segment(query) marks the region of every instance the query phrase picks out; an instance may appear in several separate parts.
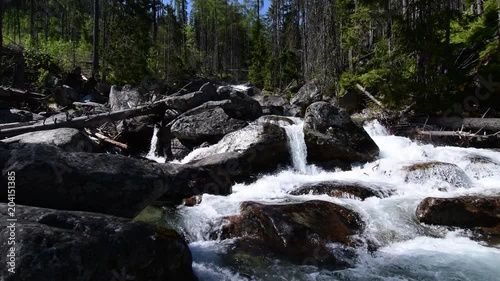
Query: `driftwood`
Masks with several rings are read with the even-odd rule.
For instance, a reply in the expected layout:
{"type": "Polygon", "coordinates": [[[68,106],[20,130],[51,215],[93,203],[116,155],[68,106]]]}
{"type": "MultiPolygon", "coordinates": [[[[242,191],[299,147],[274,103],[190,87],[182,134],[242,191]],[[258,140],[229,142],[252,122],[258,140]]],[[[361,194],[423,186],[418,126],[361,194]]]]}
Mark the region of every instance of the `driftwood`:
{"type": "Polygon", "coordinates": [[[371,94],[362,86],[360,84],[356,84],[356,87],[364,94],[369,98],[376,104],[385,112],[389,112],[388,111],[380,101],[378,100],[371,94]]]}
{"type": "Polygon", "coordinates": [[[498,139],[500,136],[500,131],[496,133],[492,134],[481,134],[468,132],[458,131],[434,131],[416,130],[417,134],[424,135],[442,137],[465,137],[472,138],[485,139],[497,137],[498,139]]]}
{"type": "Polygon", "coordinates": [[[129,118],[151,114],[160,113],[166,110],[166,106],[163,99],[161,100],[149,105],[140,106],[135,108],[118,111],[114,112],[91,115],[79,117],[64,121],[58,123],[56,120],[44,123],[40,122],[36,124],[14,128],[0,129],[0,139],[3,138],[15,136],[21,134],[30,132],[55,129],[60,128],[73,128],[82,129],[88,127],[99,126],[107,122],[113,121],[117,121],[129,118]]]}
{"type": "Polygon", "coordinates": [[[441,127],[448,128],[452,130],[481,130],[496,131],[494,132],[500,131],[500,118],[476,118],[444,117],[441,118],[433,117],[428,118],[427,123],[426,121],[427,117],[414,118],[411,122],[422,123],[426,122],[426,124],[441,127]]]}
{"type": "Polygon", "coordinates": [[[28,126],[38,123],[40,121],[29,121],[27,122],[22,122],[8,123],[0,124],[0,131],[6,129],[10,128],[14,128],[28,126]]]}
{"type": "Polygon", "coordinates": [[[3,100],[9,102],[23,103],[27,103],[31,107],[37,107],[41,105],[42,101],[46,96],[42,94],[23,90],[15,88],[0,86],[0,100],[3,100]]]}
{"type": "Polygon", "coordinates": [[[125,150],[128,150],[128,145],[117,141],[103,135],[99,133],[94,133],[93,135],[100,140],[104,142],[108,143],[125,150]]]}

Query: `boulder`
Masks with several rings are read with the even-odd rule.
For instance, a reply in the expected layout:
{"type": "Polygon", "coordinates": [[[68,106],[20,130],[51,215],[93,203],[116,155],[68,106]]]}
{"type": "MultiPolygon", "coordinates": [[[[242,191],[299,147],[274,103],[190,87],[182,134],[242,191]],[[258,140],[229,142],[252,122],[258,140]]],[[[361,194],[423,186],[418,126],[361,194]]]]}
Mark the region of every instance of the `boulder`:
{"type": "Polygon", "coordinates": [[[262,110],[264,115],[284,115],[284,109],[287,104],[288,106],[288,102],[283,96],[277,95],[269,95],[259,94],[261,95],[256,95],[252,98],[259,102],[260,106],[261,104],[262,110]]]}
{"type": "Polygon", "coordinates": [[[258,118],[262,115],[262,108],[258,101],[254,100],[244,93],[233,89],[233,88],[225,86],[227,87],[220,87],[217,91],[218,95],[220,96],[221,100],[230,100],[230,104],[226,102],[223,107],[227,114],[235,118],[252,121],[258,118]]]}
{"type": "Polygon", "coordinates": [[[490,158],[478,155],[474,155],[467,158],[471,163],[466,166],[464,170],[466,173],[479,180],[480,179],[494,176],[500,174],[500,165],[490,158]]]}
{"type": "Polygon", "coordinates": [[[81,98],[77,91],[74,89],[66,85],[56,87],[55,92],[55,99],[56,103],[62,106],[66,106],[70,105],[74,102],[80,100],[81,98]]]}
{"type": "Polygon", "coordinates": [[[257,119],[256,122],[261,123],[270,123],[281,126],[284,125],[292,125],[296,123],[291,119],[283,116],[273,115],[264,115],[257,119]]]}
{"type": "Polygon", "coordinates": [[[216,107],[193,115],[184,115],[176,119],[172,124],[170,129],[172,136],[176,137],[185,145],[189,147],[195,147],[205,142],[215,143],[222,139],[227,134],[247,126],[247,122],[232,118],[220,107],[216,107]]]}
{"type": "Polygon", "coordinates": [[[360,233],[364,227],[359,215],[350,209],[325,201],[312,200],[303,203],[281,204],[270,205],[253,202],[241,202],[241,214],[226,218],[227,223],[213,235],[222,239],[237,238],[244,238],[245,243],[251,245],[265,245],[261,250],[275,253],[279,258],[300,264],[306,264],[323,265],[335,267],[343,267],[349,264],[342,255],[338,255],[328,247],[328,243],[334,243],[340,246],[340,249],[359,246],[360,242],[352,236],[360,233]]]}
{"type": "Polygon", "coordinates": [[[364,129],[352,121],[349,115],[345,110],[325,102],[316,102],[309,106],[306,111],[304,123],[304,131],[308,154],[308,163],[315,164],[327,168],[332,168],[336,166],[341,162],[348,163],[374,161],[379,153],[379,148],[364,129]]]}
{"type": "Polygon", "coordinates": [[[23,134],[13,137],[1,140],[1,142],[11,144],[15,143],[28,144],[40,144],[53,145],[70,152],[99,152],[100,150],[88,137],[77,129],[71,128],[60,128],[51,130],[32,132],[23,134]]]}
{"type": "Polygon", "coordinates": [[[205,149],[194,157],[189,164],[195,167],[207,167],[211,170],[218,172],[218,181],[231,183],[234,181],[246,180],[251,178],[259,173],[275,171],[281,165],[286,165],[290,163],[290,158],[288,150],[286,133],[284,129],[276,125],[268,123],[254,123],[244,128],[229,134],[216,144],[205,149]]]}
{"type": "Polygon", "coordinates": [[[148,151],[150,146],[151,141],[154,130],[154,126],[160,122],[163,116],[151,115],[145,115],[123,120],[118,123],[117,129],[120,134],[120,141],[127,143],[131,152],[141,152],[148,151]]]}
{"type": "Polygon", "coordinates": [[[290,101],[290,104],[300,108],[303,112],[309,105],[322,100],[322,93],[319,86],[317,82],[313,80],[307,83],[299,89],[298,93],[293,96],[290,101]]]}
{"type": "Polygon", "coordinates": [[[139,90],[128,85],[121,87],[114,85],[111,89],[109,97],[109,103],[112,111],[118,111],[133,108],[139,106],[145,102],[145,98],[140,94],[139,90]]]}
{"type": "Polygon", "coordinates": [[[473,185],[470,179],[463,170],[453,163],[437,162],[428,162],[420,163],[404,166],[402,170],[407,173],[405,177],[405,182],[411,183],[422,184],[431,181],[436,182],[436,187],[443,190],[447,190],[450,186],[454,188],[469,188],[473,185]]]}
{"type": "Polygon", "coordinates": [[[377,197],[382,198],[387,197],[391,195],[391,190],[375,186],[371,186],[367,184],[357,182],[335,181],[323,181],[325,182],[320,182],[308,184],[303,185],[296,189],[290,192],[291,195],[306,195],[310,194],[315,195],[322,195],[324,194],[332,197],[345,198],[353,198],[361,200],[371,197],[377,197]]]}
{"type": "MultiPolygon", "coordinates": [[[[63,211],[16,205],[15,242],[15,273],[10,273],[4,261],[0,271],[0,279],[7,281],[21,280],[60,281],[72,280],[77,281],[142,280],[197,280],[192,270],[192,257],[189,249],[183,238],[173,230],[156,227],[148,224],[102,214],[63,211]]],[[[0,236],[9,237],[7,204],[0,203],[0,236]]],[[[6,254],[13,245],[8,245],[8,239],[1,239],[0,250],[6,254]]]]}
{"type": "Polygon", "coordinates": [[[165,100],[165,104],[166,104],[168,108],[177,110],[181,112],[184,112],[201,105],[209,101],[220,100],[219,95],[207,86],[206,86],[203,91],[198,91],[187,94],[180,96],[175,96],[169,97],[165,100]]]}
{"type": "Polygon", "coordinates": [[[235,90],[240,92],[250,97],[261,94],[262,90],[261,90],[256,87],[251,85],[246,84],[244,85],[238,85],[230,86],[235,90]]]}
{"type": "Polygon", "coordinates": [[[0,109],[0,124],[9,123],[24,122],[35,121],[44,119],[44,117],[42,116],[28,111],[16,109],[12,108],[13,109],[0,109]]]}
{"type": "Polygon", "coordinates": [[[183,145],[177,138],[171,140],[171,149],[172,159],[180,160],[187,156],[187,155],[193,150],[183,145]]]}
{"type": "Polygon", "coordinates": [[[467,196],[452,198],[441,198],[429,197],[424,199],[419,205],[416,211],[416,215],[419,221],[426,224],[441,225],[472,229],[477,230],[481,233],[490,236],[500,237],[500,196],[490,197],[467,196]]]}
{"type": "MultiPolygon", "coordinates": [[[[174,200],[180,200],[195,195],[205,193],[230,194],[232,185],[222,182],[216,182],[212,179],[214,172],[202,167],[195,168],[187,166],[168,164],[159,164],[154,162],[131,158],[119,155],[76,152],[66,152],[54,146],[34,144],[10,144],[7,149],[0,149],[0,159],[6,160],[1,175],[6,178],[9,171],[14,171],[16,175],[16,203],[33,206],[57,209],[96,212],[131,218],[135,216],[148,205],[163,195],[174,200]]],[[[6,193],[0,196],[0,202],[7,202],[6,193]]]]}

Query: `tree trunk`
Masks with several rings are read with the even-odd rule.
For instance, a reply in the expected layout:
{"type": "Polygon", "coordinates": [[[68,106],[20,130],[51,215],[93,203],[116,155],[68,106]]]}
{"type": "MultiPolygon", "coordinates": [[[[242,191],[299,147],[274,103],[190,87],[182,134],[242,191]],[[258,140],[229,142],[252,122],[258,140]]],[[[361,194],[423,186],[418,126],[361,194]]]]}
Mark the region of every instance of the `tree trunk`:
{"type": "Polygon", "coordinates": [[[30,132],[49,130],[60,128],[75,128],[82,129],[82,128],[99,126],[107,122],[116,121],[139,116],[160,113],[165,111],[165,104],[163,99],[150,105],[140,106],[136,108],[129,109],[108,113],[104,113],[93,115],[79,117],[69,120],[65,120],[58,122],[56,120],[46,123],[40,123],[28,126],[0,130],[0,139],[14,136],[30,132]]]}
{"type": "Polygon", "coordinates": [[[153,32],[152,36],[153,42],[155,45],[157,41],[158,28],[157,11],[157,2],[158,1],[154,0],[152,2],[152,7],[153,25],[153,32]]]}
{"type": "Polygon", "coordinates": [[[479,130],[500,131],[500,119],[496,118],[471,118],[449,117],[437,118],[439,117],[431,118],[421,117],[410,120],[410,122],[422,123],[422,124],[426,123],[430,125],[447,128],[454,130],[479,130]]]}
{"type": "Polygon", "coordinates": [[[477,0],[477,15],[480,16],[482,15],[483,11],[483,0],[477,0]]]}
{"type": "Polygon", "coordinates": [[[91,76],[95,78],[98,73],[99,67],[99,50],[98,52],[99,46],[99,0],[94,0],[94,18],[93,39],[93,54],[92,71],[91,76]]]}
{"type": "Polygon", "coordinates": [[[3,45],[3,16],[4,12],[3,5],[3,0],[1,1],[0,2],[0,54],[2,53],[3,45]]]}

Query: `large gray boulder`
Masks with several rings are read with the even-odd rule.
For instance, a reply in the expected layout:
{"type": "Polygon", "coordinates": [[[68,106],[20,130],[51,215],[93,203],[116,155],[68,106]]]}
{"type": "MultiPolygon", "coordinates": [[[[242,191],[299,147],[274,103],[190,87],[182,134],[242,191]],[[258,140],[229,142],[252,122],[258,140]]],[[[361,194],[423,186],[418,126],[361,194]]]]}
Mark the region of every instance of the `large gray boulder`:
{"type": "Polygon", "coordinates": [[[126,85],[121,87],[114,85],[111,89],[109,97],[109,103],[112,111],[118,111],[136,107],[140,105],[145,102],[145,98],[141,94],[138,89],[134,88],[133,89],[130,85],[126,85]]]}
{"type": "Polygon", "coordinates": [[[170,97],[165,100],[165,104],[166,104],[168,108],[177,110],[183,112],[188,111],[188,110],[199,106],[208,101],[220,100],[219,95],[214,91],[213,91],[206,86],[204,91],[198,91],[190,93],[180,96],[176,96],[170,97]]]}
{"type": "Polygon", "coordinates": [[[335,106],[326,102],[316,102],[308,107],[305,114],[304,128],[305,138],[308,154],[308,163],[317,164],[324,167],[334,166],[341,162],[348,163],[373,161],[377,156],[379,152],[379,148],[364,129],[352,121],[348,113],[343,109],[335,106]]]}
{"type": "Polygon", "coordinates": [[[315,80],[311,80],[299,89],[298,93],[293,96],[290,101],[290,104],[300,108],[303,111],[311,104],[322,100],[322,93],[318,84],[315,80]]]}
{"type": "Polygon", "coordinates": [[[260,173],[273,171],[281,165],[286,165],[290,163],[290,158],[288,150],[286,133],[284,129],[276,125],[269,123],[254,123],[244,128],[229,134],[216,144],[205,149],[201,152],[194,156],[189,164],[195,167],[204,167],[214,171],[217,171],[221,182],[231,182],[235,181],[246,180],[260,173]]]}
{"type": "Polygon", "coordinates": [[[101,150],[84,134],[77,129],[71,128],[61,128],[57,129],[27,133],[1,140],[1,142],[9,144],[17,143],[26,144],[40,144],[53,145],[70,152],[97,152],[101,150]]]}
{"type": "Polygon", "coordinates": [[[180,140],[184,144],[189,147],[197,146],[205,142],[215,143],[221,139],[227,134],[233,132],[246,126],[247,122],[239,119],[231,118],[220,106],[212,109],[208,109],[197,114],[181,116],[173,123],[170,130],[173,136],[180,140]]]}
{"type": "Polygon", "coordinates": [[[172,230],[164,229],[143,223],[106,215],[92,213],[63,211],[16,205],[15,245],[8,245],[8,238],[10,234],[8,208],[7,204],[0,203],[0,235],[6,239],[1,239],[0,245],[2,266],[0,270],[0,279],[5,281],[24,280],[51,281],[68,281],[151,280],[161,281],[166,280],[196,280],[192,268],[192,258],[189,248],[181,236],[172,230]],[[11,247],[15,247],[15,273],[8,272],[10,259],[6,257],[11,247]]]}
{"type": "MultiPolygon", "coordinates": [[[[0,160],[6,160],[2,163],[2,176],[7,177],[8,172],[16,172],[16,203],[26,205],[66,210],[85,211],[96,212],[131,218],[135,217],[140,211],[163,195],[174,201],[204,193],[230,194],[231,185],[223,183],[214,183],[213,177],[217,173],[202,167],[195,168],[188,166],[169,164],[164,164],[116,155],[95,153],[67,152],[53,146],[33,144],[14,144],[0,147],[0,160]]],[[[7,193],[0,195],[0,202],[7,202],[7,193]]]]}
{"type": "Polygon", "coordinates": [[[288,102],[283,96],[279,95],[270,95],[261,94],[251,97],[254,99],[259,102],[262,108],[264,116],[265,115],[284,115],[284,111],[285,107],[289,104],[288,102]]]}
{"type": "Polygon", "coordinates": [[[455,164],[443,162],[433,161],[431,162],[422,162],[404,166],[402,171],[406,173],[405,178],[405,182],[419,184],[424,184],[429,182],[433,182],[435,187],[442,190],[447,190],[451,188],[470,188],[474,185],[465,172],[455,164]]]}

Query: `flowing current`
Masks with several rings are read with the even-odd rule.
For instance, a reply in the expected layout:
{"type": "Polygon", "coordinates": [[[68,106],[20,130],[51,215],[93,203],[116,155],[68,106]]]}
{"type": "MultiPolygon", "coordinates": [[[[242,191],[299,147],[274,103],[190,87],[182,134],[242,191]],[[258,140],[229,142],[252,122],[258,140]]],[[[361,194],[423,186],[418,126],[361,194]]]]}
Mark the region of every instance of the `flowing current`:
{"type": "Polygon", "coordinates": [[[283,128],[285,129],[287,136],[287,140],[290,153],[295,170],[303,174],[307,173],[307,149],[306,144],[304,139],[303,122],[300,118],[289,118],[295,123],[290,125],[284,125],[283,128]]]}
{"type": "Polygon", "coordinates": [[[176,228],[186,236],[193,254],[193,267],[200,280],[389,280],[457,280],[486,281],[500,280],[500,244],[479,242],[470,238],[470,234],[464,230],[451,230],[446,227],[421,225],[416,219],[415,211],[419,203],[426,197],[453,197],[465,195],[500,196],[500,152],[482,149],[449,147],[436,147],[418,144],[406,138],[392,136],[377,122],[372,122],[364,127],[380,148],[380,155],[377,161],[353,167],[351,171],[337,172],[327,172],[306,164],[301,131],[301,124],[291,125],[286,129],[293,157],[294,167],[271,175],[267,175],[250,184],[235,184],[232,195],[226,196],[203,195],[202,203],[194,207],[180,207],[174,211],[163,210],[166,224],[176,228]],[[253,201],[264,203],[281,203],[306,201],[315,199],[327,201],[342,205],[359,213],[366,225],[362,238],[377,242],[380,247],[373,253],[360,249],[353,267],[335,271],[304,265],[290,265],[280,262],[256,266],[245,264],[228,264],[224,257],[233,240],[215,241],[209,239],[209,232],[221,217],[238,214],[240,202],[253,201]],[[428,161],[438,161],[456,164],[467,174],[472,183],[466,188],[437,188],[435,180],[430,179],[423,183],[406,183],[402,167],[408,164],[428,161]],[[336,198],[323,195],[310,195],[292,196],[288,192],[304,184],[318,182],[327,180],[339,180],[363,183],[375,188],[394,191],[390,197],[384,198],[371,197],[363,201],[346,198],[336,198]]]}

